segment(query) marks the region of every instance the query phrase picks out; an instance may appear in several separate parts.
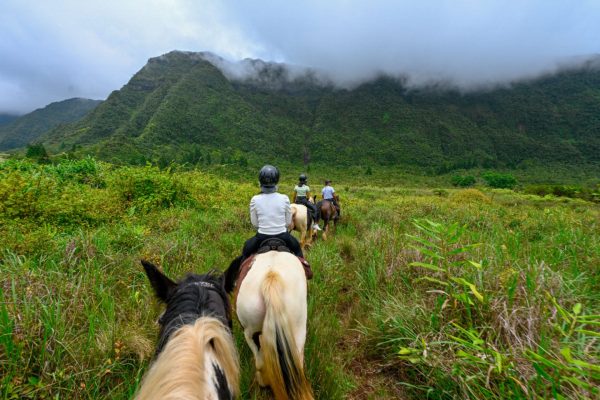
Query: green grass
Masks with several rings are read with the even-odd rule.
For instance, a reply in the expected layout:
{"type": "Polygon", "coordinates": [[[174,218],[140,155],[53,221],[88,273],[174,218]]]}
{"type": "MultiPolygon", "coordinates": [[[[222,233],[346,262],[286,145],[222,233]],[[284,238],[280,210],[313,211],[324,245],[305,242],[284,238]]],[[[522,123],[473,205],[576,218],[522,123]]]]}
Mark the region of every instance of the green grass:
{"type": "MultiPolygon", "coordinates": [[[[361,185],[341,175],[335,184],[345,209],[342,223],[328,241],[320,240],[306,253],[316,275],[309,285],[309,321],[305,354],[308,376],[319,399],[473,398],[597,398],[600,381],[600,321],[600,212],[596,204],[580,200],[525,195],[506,190],[445,189],[445,197],[424,184],[418,187],[361,185]]],[[[91,160],[44,166],[11,160],[0,165],[0,398],[126,399],[133,393],[151,359],[158,333],[155,321],[161,311],[138,261],[142,256],[160,264],[170,277],[178,277],[186,272],[225,268],[252,232],[246,207],[257,186],[199,171],[163,171],[150,167],[118,168],[91,160]]],[[[251,354],[236,322],[234,329],[242,363],[242,399],[269,399],[269,392],[256,387],[251,354]]]]}

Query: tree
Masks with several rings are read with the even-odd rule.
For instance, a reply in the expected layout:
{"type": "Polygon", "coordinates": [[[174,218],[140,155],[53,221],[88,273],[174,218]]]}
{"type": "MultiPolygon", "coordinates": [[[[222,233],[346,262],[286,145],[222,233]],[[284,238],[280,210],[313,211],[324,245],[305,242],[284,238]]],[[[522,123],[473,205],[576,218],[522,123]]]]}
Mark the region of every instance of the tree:
{"type": "Polygon", "coordinates": [[[27,145],[26,156],[28,158],[34,159],[38,162],[44,163],[49,162],[49,157],[47,152],[45,148],[42,143],[32,143],[27,145]]]}

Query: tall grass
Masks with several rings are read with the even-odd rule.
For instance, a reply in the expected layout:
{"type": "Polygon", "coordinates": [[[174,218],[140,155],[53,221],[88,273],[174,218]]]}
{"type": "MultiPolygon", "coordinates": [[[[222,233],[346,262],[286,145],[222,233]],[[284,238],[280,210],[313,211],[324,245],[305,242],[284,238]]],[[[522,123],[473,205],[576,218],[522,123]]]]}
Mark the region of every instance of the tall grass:
{"type": "MultiPolygon", "coordinates": [[[[591,203],[520,195],[510,191],[447,190],[448,196],[435,195],[431,189],[367,186],[357,187],[350,178],[336,185],[344,207],[344,219],[329,241],[320,240],[306,253],[316,275],[309,285],[309,316],[306,355],[307,371],[318,399],[461,398],[597,398],[599,379],[600,243],[598,207],[591,203]]],[[[143,257],[156,262],[171,276],[225,268],[253,232],[247,219],[247,204],[257,187],[198,171],[160,170],[152,167],[119,168],[90,159],[45,166],[11,160],[0,165],[0,398],[130,398],[152,357],[157,335],[156,318],[161,313],[138,262],[143,257]]],[[[242,399],[268,399],[270,394],[253,383],[253,359],[237,323],[234,327],[242,365],[242,399]]]]}

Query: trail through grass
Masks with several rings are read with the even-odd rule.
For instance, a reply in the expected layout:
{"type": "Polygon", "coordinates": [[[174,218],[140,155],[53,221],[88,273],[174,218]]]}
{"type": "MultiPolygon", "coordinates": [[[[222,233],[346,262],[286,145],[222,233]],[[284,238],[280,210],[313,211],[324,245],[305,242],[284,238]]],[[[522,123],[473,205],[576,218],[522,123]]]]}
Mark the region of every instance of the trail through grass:
{"type": "MultiPolygon", "coordinates": [[[[356,186],[349,179],[336,187],[342,199],[344,218],[329,241],[318,240],[306,253],[316,275],[309,285],[309,315],[306,357],[308,375],[318,399],[473,398],[597,398],[599,385],[600,243],[598,205],[582,201],[546,198],[507,191],[449,190],[441,197],[428,188],[356,186]]],[[[118,168],[89,159],[47,166],[11,161],[0,164],[0,388],[0,398],[126,399],[132,395],[152,357],[158,332],[155,322],[161,311],[139,264],[140,257],[156,262],[172,277],[226,267],[252,233],[246,206],[256,187],[197,171],[181,172],[163,171],[150,167],[118,168]]],[[[254,365],[237,322],[234,329],[242,363],[242,399],[269,399],[271,394],[254,384],[254,365]]]]}

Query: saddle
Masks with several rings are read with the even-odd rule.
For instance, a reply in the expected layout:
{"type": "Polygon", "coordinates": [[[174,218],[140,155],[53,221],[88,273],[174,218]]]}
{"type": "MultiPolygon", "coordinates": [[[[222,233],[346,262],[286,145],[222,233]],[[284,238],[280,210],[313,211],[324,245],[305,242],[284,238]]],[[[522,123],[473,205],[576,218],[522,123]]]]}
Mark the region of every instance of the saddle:
{"type": "MultiPolygon", "coordinates": [[[[282,239],[274,238],[270,238],[265,240],[261,243],[257,252],[243,261],[240,267],[237,279],[236,280],[234,292],[234,299],[237,299],[237,294],[239,291],[242,282],[247,275],[251,268],[257,255],[271,251],[289,252],[293,254],[282,239]]],[[[309,280],[313,278],[313,273],[309,264],[304,258],[297,257],[301,263],[305,273],[306,279],[309,280]]],[[[234,300],[234,304],[236,304],[236,300],[234,300]]]]}
{"type": "Polygon", "coordinates": [[[287,246],[284,240],[277,238],[270,238],[266,239],[260,243],[259,248],[255,254],[261,254],[270,251],[288,252],[291,253],[291,250],[287,246]]]}

